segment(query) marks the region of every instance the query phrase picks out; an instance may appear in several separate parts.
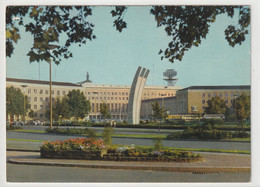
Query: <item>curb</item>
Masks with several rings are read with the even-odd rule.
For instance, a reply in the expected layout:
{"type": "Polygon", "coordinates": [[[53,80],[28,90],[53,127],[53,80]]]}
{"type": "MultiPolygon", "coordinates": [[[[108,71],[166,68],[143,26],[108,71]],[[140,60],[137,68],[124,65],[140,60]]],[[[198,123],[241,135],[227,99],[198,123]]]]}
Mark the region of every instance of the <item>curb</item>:
{"type": "Polygon", "coordinates": [[[91,164],[64,163],[52,162],[47,162],[49,163],[43,162],[26,161],[19,159],[10,159],[6,162],[14,164],[29,165],[46,166],[67,167],[72,167],[89,168],[93,168],[114,169],[119,169],[140,170],[150,170],[161,171],[182,172],[194,172],[198,174],[212,173],[221,172],[250,172],[252,168],[248,167],[223,167],[219,168],[215,167],[187,167],[183,166],[171,167],[165,167],[159,166],[161,167],[150,166],[148,163],[148,166],[127,166],[122,163],[121,165],[103,165],[95,164],[97,165],[91,164]]]}

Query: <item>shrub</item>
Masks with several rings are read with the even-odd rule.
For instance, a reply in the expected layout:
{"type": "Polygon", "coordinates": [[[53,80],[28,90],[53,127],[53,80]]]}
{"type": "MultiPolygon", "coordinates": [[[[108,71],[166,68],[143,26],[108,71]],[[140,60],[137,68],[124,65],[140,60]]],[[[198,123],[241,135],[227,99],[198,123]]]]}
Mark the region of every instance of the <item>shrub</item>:
{"type": "Polygon", "coordinates": [[[103,132],[102,135],[103,139],[105,144],[109,146],[112,144],[112,138],[111,137],[113,133],[113,128],[109,127],[105,127],[103,132]]]}
{"type": "Polygon", "coordinates": [[[154,144],[154,150],[156,151],[160,151],[162,148],[163,147],[162,142],[162,138],[157,138],[153,140],[154,144]]]}

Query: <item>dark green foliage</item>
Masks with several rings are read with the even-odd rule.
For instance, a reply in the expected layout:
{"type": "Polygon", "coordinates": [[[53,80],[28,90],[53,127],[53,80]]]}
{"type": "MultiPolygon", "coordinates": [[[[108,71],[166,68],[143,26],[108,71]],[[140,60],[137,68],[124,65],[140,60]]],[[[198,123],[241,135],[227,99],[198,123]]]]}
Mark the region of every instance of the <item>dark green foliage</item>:
{"type": "Polygon", "coordinates": [[[250,136],[250,134],[244,131],[238,131],[232,132],[234,131],[229,131],[219,130],[215,128],[215,125],[216,124],[207,122],[202,125],[198,125],[194,127],[188,127],[182,132],[172,133],[166,137],[169,139],[181,138],[188,139],[222,139],[241,138],[249,138],[250,136]]]}
{"type": "Polygon", "coordinates": [[[108,105],[107,104],[103,102],[100,106],[100,112],[104,120],[105,119],[110,119],[111,118],[111,114],[109,112],[108,105]]]}
{"type": "Polygon", "coordinates": [[[109,127],[105,127],[103,132],[102,135],[103,140],[106,146],[111,146],[112,142],[112,138],[111,137],[113,133],[113,128],[109,127]]]}
{"type": "Polygon", "coordinates": [[[193,46],[198,47],[201,43],[204,38],[205,40],[208,33],[210,25],[215,21],[217,15],[227,13],[228,17],[233,17],[235,13],[238,13],[238,23],[232,23],[235,25],[229,25],[225,32],[227,42],[228,41],[229,45],[233,47],[237,44],[241,44],[245,39],[245,35],[249,33],[250,15],[250,7],[246,6],[154,6],[151,10],[151,14],[153,14],[157,23],[157,27],[164,27],[166,32],[168,36],[171,36],[172,40],[164,51],[160,49],[159,54],[162,54],[161,59],[166,58],[173,63],[175,59],[181,61],[183,57],[185,52],[189,50],[193,46]]]}
{"type": "Polygon", "coordinates": [[[154,146],[154,150],[157,151],[161,151],[162,147],[163,147],[162,142],[162,138],[157,138],[153,140],[154,146]]]}
{"type": "MultiPolygon", "coordinates": [[[[19,25],[23,25],[26,29],[26,31],[31,33],[34,38],[34,45],[28,53],[31,62],[36,61],[45,61],[50,62],[51,58],[58,65],[64,57],[66,59],[72,57],[72,53],[68,47],[76,43],[80,46],[97,37],[93,33],[94,24],[87,21],[87,19],[92,13],[93,7],[87,6],[9,6],[6,10],[6,53],[9,57],[13,54],[14,44],[20,39],[19,28],[14,24],[17,22],[11,19],[16,16],[20,18],[19,25]],[[48,49],[48,45],[52,42],[59,42],[61,36],[66,36],[64,45],[54,50],[52,55],[48,49]],[[29,17],[28,22],[24,23],[23,17],[29,17]]],[[[233,47],[237,44],[241,45],[249,31],[250,21],[250,6],[153,6],[149,12],[154,16],[158,27],[164,27],[166,34],[172,38],[165,50],[160,50],[161,59],[165,58],[173,63],[175,59],[181,61],[185,52],[194,46],[198,47],[206,37],[209,31],[209,28],[216,19],[217,15],[226,13],[231,18],[237,14],[238,16],[238,23],[231,23],[234,25],[229,25],[224,32],[226,40],[228,41],[229,45],[233,47]]],[[[128,25],[123,19],[128,7],[124,6],[117,6],[111,11],[112,17],[116,17],[114,25],[120,33],[128,25]]]]}
{"type": "Polygon", "coordinates": [[[15,88],[12,86],[6,88],[6,113],[10,115],[11,115],[11,122],[15,114],[16,115],[26,115],[27,111],[31,108],[30,107],[29,101],[27,96],[24,97],[24,96],[20,89],[16,88],[15,88]],[[25,108],[24,105],[24,101],[25,103],[25,108]]]}
{"type": "Polygon", "coordinates": [[[214,97],[212,97],[211,100],[208,100],[208,105],[205,110],[205,113],[210,114],[224,114],[226,109],[226,104],[224,100],[223,100],[218,96],[214,97]]]}
{"type": "Polygon", "coordinates": [[[78,119],[79,118],[83,118],[87,115],[89,114],[90,108],[90,102],[87,100],[86,99],[83,92],[80,92],[80,90],[71,90],[73,91],[69,91],[69,92],[66,96],[64,100],[64,102],[66,102],[68,106],[69,113],[69,117],[74,117],[78,119]]]}
{"type": "Polygon", "coordinates": [[[6,31],[7,29],[6,46],[7,56],[10,57],[13,52],[13,43],[20,39],[19,30],[15,24],[17,22],[12,20],[13,16],[19,16],[21,20],[18,25],[24,25],[26,32],[30,32],[34,39],[34,43],[33,46],[27,55],[30,57],[30,62],[38,61],[45,61],[50,62],[51,58],[56,64],[59,64],[63,58],[67,59],[72,57],[72,52],[69,51],[69,48],[72,44],[79,43],[79,45],[86,44],[88,40],[90,41],[96,38],[93,32],[94,25],[86,20],[88,16],[92,15],[92,7],[86,6],[18,6],[14,7],[10,6],[6,8],[6,31]],[[60,36],[65,37],[64,44],[56,49],[51,54],[48,46],[52,43],[56,42],[60,44],[60,36]],[[28,21],[26,23],[22,18],[26,16],[28,21]]]}
{"type": "MultiPolygon", "coordinates": [[[[51,129],[50,128],[46,128],[45,131],[46,133],[61,134],[87,134],[89,133],[89,129],[87,128],[83,129],[75,128],[61,128],[55,127],[51,129]]],[[[88,138],[90,138],[89,136],[88,138]]]]}
{"type": "Polygon", "coordinates": [[[127,7],[123,6],[115,6],[115,9],[111,11],[112,17],[116,17],[118,18],[114,21],[114,25],[112,26],[116,27],[116,31],[117,29],[119,32],[123,32],[121,31],[125,28],[127,28],[127,24],[124,20],[123,22],[124,15],[127,10],[127,7]]]}
{"type": "Polygon", "coordinates": [[[96,135],[96,131],[95,130],[86,128],[86,136],[87,138],[91,138],[91,139],[95,140],[99,137],[96,135]]]}
{"type": "Polygon", "coordinates": [[[246,119],[250,119],[251,106],[250,103],[250,96],[248,96],[244,94],[242,94],[242,95],[233,100],[232,104],[234,109],[235,109],[235,112],[238,120],[242,121],[246,119]]]}
{"type": "Polygon", "coordinates": [[[159,102],[158,101],[154,101],[156,102],[151,104],[152,105],[153,115],[152,115],[155,119],[162,120],[164,117],[164,109],[160,107],[159,102]]]}

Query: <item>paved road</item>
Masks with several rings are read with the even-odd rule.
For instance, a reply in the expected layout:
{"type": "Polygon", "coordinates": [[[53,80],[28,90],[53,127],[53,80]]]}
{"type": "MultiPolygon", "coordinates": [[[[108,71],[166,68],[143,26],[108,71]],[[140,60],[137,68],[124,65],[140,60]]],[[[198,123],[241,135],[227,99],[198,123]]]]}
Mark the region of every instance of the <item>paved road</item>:
{"type": "MultiPolygon", "coordinates": [[[[251,146],[251,144],[250,143],[242,142],[232,142],[210,141],[196,141],[192,140],[188,141],[182,140],[163,140],[163,145],[169,147],[190,148],[201,148],[214,149],[235,150],[250,150],[251,146]]],[[[58,135],[48,134],[27,133],[21,132],[7,131],[7,138],[10,139],[20,139],[37,140],[48,141],[61,140],[65,140],[70,138],[83,137],[83,136],[58,135]]],[[[119,144],[128,145],[133,144],[137,145],[152,146],[153,144],[153,140],[151,139],[125,138],[113,138],[112,140],[114,144],[119,144]]],[[[17,144],[24,144],[24,146],[31,144],[34,145],[42,145],[42,143],[36,142],[31,143],[29,142],[22,142],[17,144]]],[[[11,141],[7,141],[7,148],[11,146],[16,146],[14,145],[18,142],[11,141]]]]}
{"type": "Polygon", "coordinates": [[[93,169],[87,168],[65,167],[41,166],[20,165],[12,164],[7,164],[7,181],[10,182],[248,182],[250,179],[250,172],[228,173],[230,172],[220,173],[195,174],[188,172],[168,172],[145,170],[134,170],[112,169],[93,169]]]}

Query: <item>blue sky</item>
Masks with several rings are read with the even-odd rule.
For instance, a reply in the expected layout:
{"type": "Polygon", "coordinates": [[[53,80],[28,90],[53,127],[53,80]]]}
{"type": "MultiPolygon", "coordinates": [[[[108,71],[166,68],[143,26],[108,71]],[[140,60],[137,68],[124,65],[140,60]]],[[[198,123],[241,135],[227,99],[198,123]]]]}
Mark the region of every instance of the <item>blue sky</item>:
{"type": "MultiPolygon", "coordinates": [[[[225,39],[224,30],[228,25],[237,21],[236,16],[232,19],[224,15],[218,16],[215,23],[213,23],[206,38],[199,47],[194,47],[185,54],[181,62],[177,61],[172,64],[166,60],[161,61],[157,51],[166,47],[171,39],[166,34],[163,28],[158,28],[152,14],[151,16],[148,5],[143,7],[129,7],[124,18],[127,23],[127,28],[120,34],[113,26],[114,18],[110,15],[111,7],[95,7],[93,14],[88,20],[95,24],[94,33],[98,38],[84,45],[79,46],[75,45],[70,48],[73,53],[73,58],[67,60],[63,60],[60,65],[53,65],[53,69],[52,76],[54,81],[72,82],[75,83],[85,80],[86,72],[89,72],[92,82],[98,84],[118,84],[131,85],[136,70],[138,66],[146,67],[151,70],[150,74],[147,81],[147,85],[167,85],[163,78],[163,72],[167,69],[175,69],[178,73],[176,77],[178,78],[177,86],[186,87],[196,85],[246,85],[250,84],[250,35],[246,36],[246,41],[240,46],[230,47],[225,39]]],[[[11,58],[7,58],[6,73],[7,77],[41,80],[49,80],[49,65],[45,61],[40,62],[40,66],[37,62],[30,63],[27,54],[32,45],[33,38],[30,33],[22,32],[21,35],[22,38],[15,47],[14,53],[11,58]],[[40,68],[40,77],[39,74],[39,66],[40,68]]]]}

